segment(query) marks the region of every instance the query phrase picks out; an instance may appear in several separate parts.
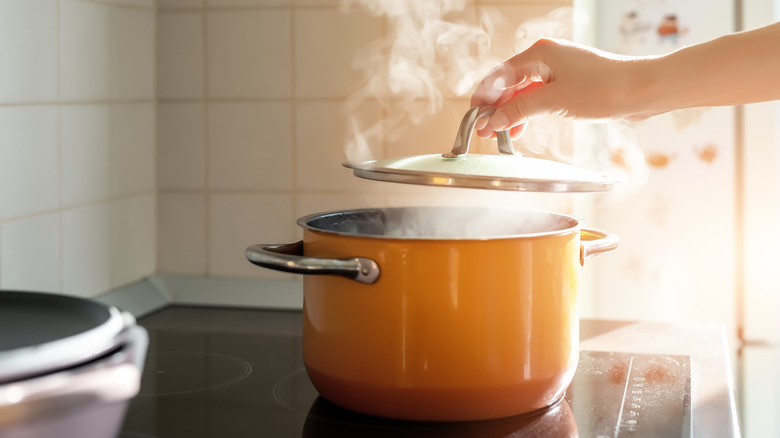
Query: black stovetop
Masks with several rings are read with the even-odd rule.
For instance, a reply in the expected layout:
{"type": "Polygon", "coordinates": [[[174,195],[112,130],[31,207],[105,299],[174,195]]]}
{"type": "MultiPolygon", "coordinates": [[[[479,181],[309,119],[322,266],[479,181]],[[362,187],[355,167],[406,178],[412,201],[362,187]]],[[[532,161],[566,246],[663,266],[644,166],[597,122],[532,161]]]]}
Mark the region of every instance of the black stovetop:
{"type": "Polygon", "coordinates": [[[681,356],[582,351],[578,369],[564,399],[542,414],[466,423],[434,423],[399,421],[366,416],[341,409],[319,396],[307,378],[301,356],[302,313],[291,311],[173,306],[138,320],[149,331],[150,343],[139,395],[131,401],[119,438],[222,437],[442,437],[549,437],[572,436],[601,438],[632,437],[689,437],[691,426],[690,387],[690,358],[681,356]]]}

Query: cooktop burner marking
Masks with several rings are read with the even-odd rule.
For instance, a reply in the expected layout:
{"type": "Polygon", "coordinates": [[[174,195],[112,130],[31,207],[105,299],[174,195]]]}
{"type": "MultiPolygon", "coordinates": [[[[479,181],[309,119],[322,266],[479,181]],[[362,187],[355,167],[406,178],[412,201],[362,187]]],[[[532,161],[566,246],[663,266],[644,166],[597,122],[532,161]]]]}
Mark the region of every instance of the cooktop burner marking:
{"type": "Polygon", "coordinates": [[[146,366],[150,368],[150,372],[144,373],[141,384],[141,390],[138,397],[153,396],[163,396],[187,394],[222,388],[243,380],[252,373],[252,366],[245,360],[231,356],[221,354],[211,353],[180,351],[152,353],[147,355],[146,366]]]}
{"type": "Polygon", "coordinates": [[[313,387],[308,379],[305,368],[301,368],[290,373],[281,378],[273,387],[273,395],[275,400],[282,406],[296,413],[306,416],[308,415],[310,406],[316,398],[317,394],[313,387]],[[311,386],[311,391],[314,391],[311,400],[299,400],[305,407],[296,406],[292,403],[288,403],[282,394],[282,390],[290,380],[294,379],[303,379],[300,381],[311,386]]]}

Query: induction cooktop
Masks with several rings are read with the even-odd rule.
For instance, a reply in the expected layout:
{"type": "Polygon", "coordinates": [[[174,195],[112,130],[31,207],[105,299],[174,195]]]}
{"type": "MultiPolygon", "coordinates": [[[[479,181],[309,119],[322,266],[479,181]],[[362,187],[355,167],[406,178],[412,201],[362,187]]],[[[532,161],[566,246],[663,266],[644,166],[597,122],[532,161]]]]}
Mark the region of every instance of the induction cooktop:
{"type": "Polygon", "coordinates": [[[563,399],[542,413],[484,421],[439,423],[390,420],[355,413],[336,406],[319,396],[306,375],[301,355],[302,313],[291,311],[210,308],[173,306],[140,319],[138,323],[149,330],[150,344],[139,395],[130,403],[120,437],[194,437],[489,437],[668,437],[691,437],[691,383],[690,360],[688,356],[595,351],[581,351],[577,372],[563,399]]]}

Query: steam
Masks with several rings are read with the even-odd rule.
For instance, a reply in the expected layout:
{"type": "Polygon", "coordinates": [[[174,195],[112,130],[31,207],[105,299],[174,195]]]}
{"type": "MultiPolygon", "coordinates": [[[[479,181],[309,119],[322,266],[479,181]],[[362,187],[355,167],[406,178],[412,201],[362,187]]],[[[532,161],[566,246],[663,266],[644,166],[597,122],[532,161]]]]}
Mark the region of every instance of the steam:
{"type": "Polygon", "coordinates": [[[536,235],[542,233],[561,232],[574,229],[579,223],[576,219],[555,213],[507,208],[457,207],[426,207],[371,209],[349,212],[338,212],[318,217],[307,223],[315,229],[341,233],[402,239],[474,239],[478,240],[536,235]]]}
{"type": "Polygon", "coordinates": [[[384,236],[399,238],[469,239],[479,239],[516,236],[523,236],[573,229],[578,224],[575,220],[545,212],[528,211],[494,208],[440,208],[436,209],[420,208],[403,209],[400,216],[389,221],[384,232],[384,236]]]}
{"type": "Polygon", "coordinates": [[[361,7],[374,16],[384,17],[387,24],[386,38],[369,45],[365,52],[356,57],[353,67],[361,72],[366,81],[359,91],[350,96],[347,109],[351,114],[365,101],[377,101],[384,110],[384,128],[378,125],[362,126],[352,118],[354,137],[348,146],[347,157],[349,161],[364,161],[371,149],[366,143],[378,133],[383,132],[392,139],[397,137],[409,123],[418,125],[441,110],[445,96],[466,97],[477,83],[501,59],[490,55],[492,36],[497,16],[488,11],[481,11],[476,23],[468,23],[465,18],[466,0],[417,1],[413,0],[342,0],[343,9],[361,7]]]}
{"type": "MultiPolygon", "coordinates": [[[[574,30],[583,28],[588,17],[572,8],[558,8],[543,17],[522,22],[514,31],[514,42],[497,39],[497,31],[510,25],[499,12],[488,7],[467,6],[467,0],[342,0],[342,10],[361,8],[371,15],[383,18],[386,25],[385,38],[372,43],[355,58],[353,67],[361,72],[365,81],[361,88],[348,99],[347,106],[353,135],[347,146],[346,154],[349,161],[356,162],[377,158],[376,153],[382,152],[386,141],[394,141],[411,125],[420,125],[442,110],[445,99],[459,98],[467,99],[480,80],[504,59],[530,46],[541,37],[575,39],[574,30]],[[382,108],[383,120],[372,125],[359,122],[360,106],[365,102],[378,102],[382,108]]],[[[557,160],[596,170],[622,174],[631,183],[621,185],[619,192],[630,192],[643,184],[647,173],[647,166],[630,129],[624,124],[585,125],[555,116],[545,116],[534,119],[521,139],[515,142],[515,149],[527,156],[557,160]]],[[[398,156],[391,151],[383,151],[388,156],[398,156]]]]}
{"type": "Polygon", "coordinates": [[[551,37],[571,40],[575,39],[574,29],[583,26],[587,21],[587,17],[584,13],[576,11],[574,8],[567,7],[553,10],[545,16],[537,19],[527,21],[519,25],[515,32],[515,44],[514,48],[515,52],[524,50],[531,46],[537,40],[544,37],[551,37]]]}

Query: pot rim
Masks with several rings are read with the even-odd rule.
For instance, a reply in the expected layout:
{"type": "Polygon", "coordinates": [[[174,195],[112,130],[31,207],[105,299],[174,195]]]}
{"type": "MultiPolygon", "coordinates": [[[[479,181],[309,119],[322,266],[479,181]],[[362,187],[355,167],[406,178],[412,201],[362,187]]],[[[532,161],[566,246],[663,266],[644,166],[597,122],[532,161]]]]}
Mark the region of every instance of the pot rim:
{"type": "Polygon", "coordinates": [[[296,224],[305,230],[326,234],[355,237],[369,239],[402,241],[406,240],[423,241],[481,241],[511,239],[527,239],[548,236],[563,235],[577,232],[586,224],[584,220],[571,215],[543,210],[499,207],[429,206],[411,206],[407,207],[388,207],[366,208],[343,210],[334,210],[310,214],[300,217],[296,224]],[[558,219],[557,223],[563,220],[569,223],[566,227],[538,232],[514,234],[500,234],[480,236],[465,236],[461,237],[443,236],[401,236],[369,234],[347,231],[338,231],[312,226],[309,222],[315,219],[320,219],[334,215],[357,214],[369,212],[396,210],[425,210],[423,209],[448,210],[479,210],[534,214],[545,214],[558,219]]]}

